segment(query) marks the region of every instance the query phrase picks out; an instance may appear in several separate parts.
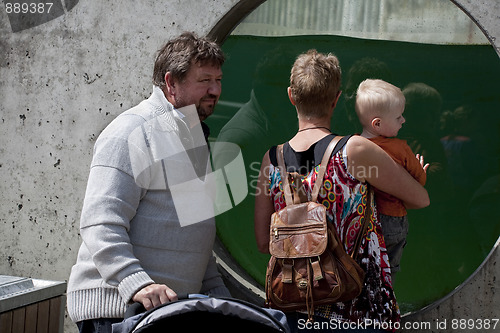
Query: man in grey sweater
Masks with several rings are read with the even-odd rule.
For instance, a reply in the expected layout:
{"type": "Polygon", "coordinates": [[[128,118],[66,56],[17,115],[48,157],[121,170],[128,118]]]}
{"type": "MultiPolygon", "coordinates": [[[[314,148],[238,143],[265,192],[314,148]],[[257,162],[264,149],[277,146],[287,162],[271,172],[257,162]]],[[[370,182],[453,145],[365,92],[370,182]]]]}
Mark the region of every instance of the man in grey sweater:
{"type": "Polygon", "coordinates": [[[216,43],[189,33],[185,33],[166,44],[159,52],[154,67],[152,96],[120,115],[108,125],[96,141],[80,223],[82,242],[76,263],[72,269],[68,284],[67,301],[68,313],[82,332],[111,332],[111,324],[121,320],[128,304],[139,301],[147,310],[178,298],[176,294],[201,293],[230,296],[218,272],[212,253],[215,231],[214,214],[211,207],[213,187],[209,180],[210,166],[207,147],[203,133],[207,136],[207,127],[203,122],[213,111],[221,92],[222,65],[224,61],[223,52],[216,43]]]}

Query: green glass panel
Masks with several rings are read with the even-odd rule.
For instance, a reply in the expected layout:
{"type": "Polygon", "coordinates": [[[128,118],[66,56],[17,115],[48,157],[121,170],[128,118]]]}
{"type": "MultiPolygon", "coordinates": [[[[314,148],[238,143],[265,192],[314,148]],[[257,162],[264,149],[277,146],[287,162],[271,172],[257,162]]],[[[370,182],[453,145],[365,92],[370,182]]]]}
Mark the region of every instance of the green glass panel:
{"type": "Polygon", "coordinates": [[[250,275],[263,285],[268,256],[257,252],[253,228],[254,190],[262,156],[273,145],[284,142],[293,136],[297,128],[296,114],[286,95],[290,69],[296,56],[312,48],[322,52],[332,52],[338,56],[343,70],[343,93],[332,118],[332,130],[339,135],[360,132],[353,108],[353,93],[362,79],[372,77],[385,79],[404,90],[408,103],[405,113],[406,122],[398,136],[407,140],[415,153],[421,153],[431,165],[426,186],[430,194],[431,204],[428,208],[409,212],[410,229],[401,265],[402,269],[395,282],[395,291],[403,313],[410,310],[416,310],[444,296],[468,278],[485,258],[500,233],[500,216],[495,209],[500,203],[500,97],[499,92],[500,62],[491,45],[440,45],[364,39],[334,36],[319,36],[263,37],[231,35],[223,45],[227,60],[224,66],[223,93],[214,115],[207,121],[212,130],[211,139],[236,143],[241,147],[248,177],[249,194],[243,202],[225,213],[216,217],[218,235],[230,253],[250,275]]]}

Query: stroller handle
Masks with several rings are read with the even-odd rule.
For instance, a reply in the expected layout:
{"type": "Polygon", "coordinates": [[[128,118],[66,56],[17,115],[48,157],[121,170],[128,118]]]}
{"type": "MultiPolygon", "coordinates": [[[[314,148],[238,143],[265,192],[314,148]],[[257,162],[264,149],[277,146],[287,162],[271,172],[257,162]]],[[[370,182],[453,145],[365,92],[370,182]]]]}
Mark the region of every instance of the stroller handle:
{"type": "MultiPolygon", "coordinates": [[[[142,303],[137,302],[130,304],[127,309],[124,316],[124,319],[126,319],[142,313],[146,312],[146,310],[142,303]]],[[[192,294],[182,293],[177,295],[178,300],[197,298],[203,298],[208,297],[208,296],[201,294],[192,294]]]]}

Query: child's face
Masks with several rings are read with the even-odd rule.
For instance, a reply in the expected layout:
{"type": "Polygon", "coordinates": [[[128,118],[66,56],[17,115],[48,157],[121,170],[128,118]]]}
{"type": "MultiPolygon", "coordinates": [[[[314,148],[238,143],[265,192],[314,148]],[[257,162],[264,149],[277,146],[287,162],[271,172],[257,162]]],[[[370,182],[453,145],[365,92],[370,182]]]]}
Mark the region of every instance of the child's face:
{"type": "Polygon", "coordinates": [[[403,117],[404,107],[400,109],[395,109],[391,110],[384,115],[380,117],[380,122],[378,128],[378,134],[383,136],[390,137],[395,137],[398,133],[401,128],[403,123],[405,122],[405,118],[403,117]]]}

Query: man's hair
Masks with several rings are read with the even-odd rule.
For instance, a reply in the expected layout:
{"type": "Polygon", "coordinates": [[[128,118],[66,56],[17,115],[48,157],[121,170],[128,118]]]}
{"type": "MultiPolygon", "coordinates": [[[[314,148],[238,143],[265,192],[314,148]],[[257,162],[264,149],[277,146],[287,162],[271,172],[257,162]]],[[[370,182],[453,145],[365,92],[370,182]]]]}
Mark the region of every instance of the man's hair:
{"type": "Polygon", "coordinates": [[[299,112],[305,116],[312,118],[319,118],[324,116],[323,111],[330,106],[339,93],[341,84],[341,69],[337,57],[331,53],[326,54],[320,53],[313,49],[305,53],[298,56],[292,68],[290,78],[290,83],[291,93],[299,112]]]}
{"type": "Polygon", "coordinates": [[[400,88],[380,79],[366,79],[360,83],[356,93],[355,110],[362,125],[367,125],[374,118],[382,115],[392,110],[404,108],[405,104],[405,97],[400,88]]]}
{"type": "Polygon", "coordinates": [[[173,78],[180,81],[184,79],[192,64],[207,65],[211,65],[217,67],[221,67],[225,61],[225,57],[223,52],[219,45],[212,41],[206,38],[201,38],[190,32],[184,32],[179,36],[169,41],[164,47],[159,50],[154,66],[153,79],[153,83],[162,89],[165,85],[165,76],[167,72],[171,73],[173,78]]]}

